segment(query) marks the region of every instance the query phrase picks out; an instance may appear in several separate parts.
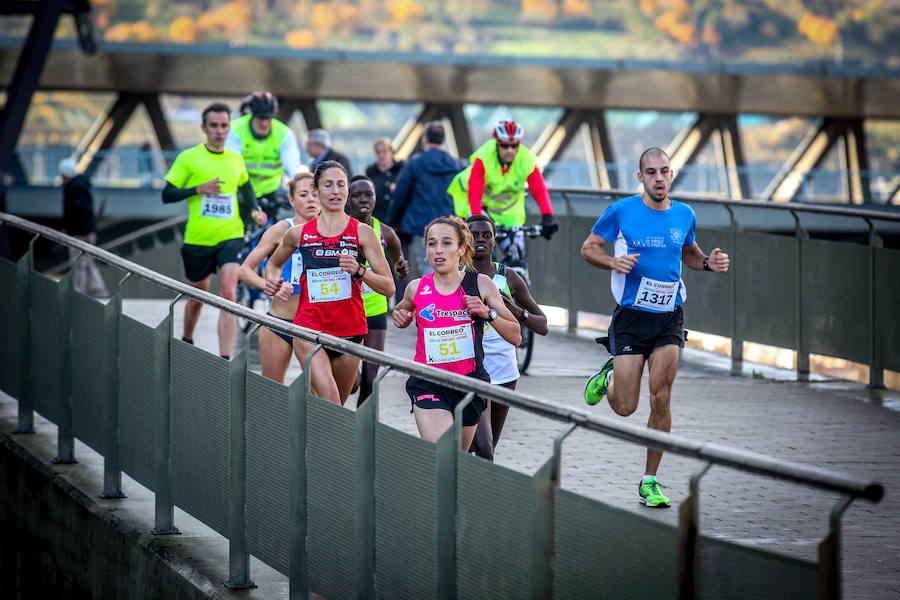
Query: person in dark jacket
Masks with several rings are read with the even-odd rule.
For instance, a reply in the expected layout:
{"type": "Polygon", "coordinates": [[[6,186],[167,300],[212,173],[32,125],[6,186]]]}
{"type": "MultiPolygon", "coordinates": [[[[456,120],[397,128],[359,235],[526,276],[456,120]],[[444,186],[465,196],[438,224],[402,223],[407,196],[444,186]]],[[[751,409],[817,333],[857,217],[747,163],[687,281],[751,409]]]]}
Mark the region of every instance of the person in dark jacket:
{"type": "Polygon", "coordinates": [[[313,129],[308,132],[305,148],[313,160],[309,164],[310,171],[315,172],[317,166],[322,162],[326,160],[333,160],[338,162],[345,168],[348,178],[352,176],[350,161],[346,156],[340,153],[331,147],[332,142],[330,134],[326,129],[313,129]]]}
{"type": "Polygon", "coordinates": [[[374,182],[376,198],[376,208],[371,216],[385,222],[397,178],[404,165],[404,161],[394,161],[394,151],[391,140],[383,137],[375,141],[374,146],[376,161],[366,167],[365,174],[374,182]]]}
{"type": "MultiPolygon", "coordinates": [[[[63,232],[92,244],[96,244],[95,217],[90,182],[86,176],[77,173],[75,160],[66,158],[59,162],[58,170],[63,182],[63,232]]],[[[98,268],[93,258],[83,254],[75,248],[69,247],[69,257],[73,264],[73,287],[78,292],[98,298],[108,298],[109,294],[98,268]]]]}
{"type": "Polygon", "coordinates": [[[424,227],[435,218],[454,214],[453,201],[446,191],[455,174],[467,166],[465,162],[453,157],[443,149],[445,134],[443,126],[439,121],[432,121],[425,126],[422,139],[423,151],[413,156],[406,162],[397,179],[387,218],[387,223],[411,237],[410,248],[419,272],[416,276],[420,277],[432,271],[426,257],[423,242],[424,227]]]}

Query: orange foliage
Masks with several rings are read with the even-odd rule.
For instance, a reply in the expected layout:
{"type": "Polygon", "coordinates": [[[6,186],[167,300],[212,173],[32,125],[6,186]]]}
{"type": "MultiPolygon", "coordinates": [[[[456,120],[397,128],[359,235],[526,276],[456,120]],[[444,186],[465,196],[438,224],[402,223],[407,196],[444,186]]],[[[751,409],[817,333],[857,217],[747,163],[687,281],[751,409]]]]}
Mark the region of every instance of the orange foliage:
{"type": "Polygon", "coordinates": [[[391,14],[392,20],[398,23],[409,21],[417,21],[422,19],[424,15],[424,11],[420,3],[416,0],[388,0],[387,7],[391,14]]]}
{"type": "Polygon", "coordinates": [[[294,30],[285,34],[284,38],[287,45],[296,48],[308,48],[316,46],[316,38],[312,31],[306,29],[301,30],[294,30]]]}
{"type": "Polygon", "coordinates": [[[586,0],[564,0],[563,5],[563,13],[568,16],[581,17],[590,17],[592,14],[592,8],[590,3],[586,0]]]}
{"type": "Polygon", "coordinates": [[[138,21],[134,23],[119,23],[106,30],[104,37],[107,41],[120,42],[130,41],[143,42],[149,42],[161,40],[162,36],[146,21],[138,21]]]}
{"type": "Polygon", "coordinates": [[[521,4],[522,10],[526,17],[537,18],[546,21],[551,21],[556,18],[558,11],[557,1],[553,0],[522,0],[521,4]]]}
{"type": "MultiPolygon", "coordinates": [[[[693,47],[697,44],[697,33],[694,24],[682,21],[690,15],[691,9],[690,4],[685,0],[669,0],[666,4],[665,11],[655,19],[654,26],[657,30],[666,32],[673,38],[685,45],[693,47]]],[[[662,3],[658,1],[653,8],[660,8],[662,3]]],[[[652,1],[646,1],[646,7],[650,8],[652,1]]],[[[642,11],[645,5],[642,1],[642,11]]]]}
{"type": "Polygon", "coordinates": [[[198,31],[208,36],[221,35],[229,38],[233,38],[243,33],[249,28],[252,15],[251,9],[244,0],[233,0],[233,1],[218,7],[199,16],[196,22],[196,26],[198,31]]]}
{"type": "Polygon", "coordinates": [[[838,26],[833,20],[827,17],[807,13],[799,20],[797,28],[799,32],[815,43],[822,45],[831,45],[837,37],[838,31],[838,26]]]}
{"type": "Polygon", "coordinates": [[[197,33],[197,26],[193,19],[187,16],[181,16],[174,20],[169,29],[169,38],[177,43],[192,43],[196,41],[197,33]]]}
{"type": "Polygon", "coordinates": [[[102,11],[97,13],[95,19],[95,25],[101,30],[105,29],[109,26],[110,18],[108,11],[102,11]]]}
{"type": "Polygon", "coordinates": [[[651,16],[657,13],[661,8],[660,4],[660,0],[640,0],[640,9],[646,16],[651,16]]]}
{"type": "Polygon", "coordinates": [[[317,30],[324,32],[328,32],[335,28],[338,23],[338,17],[337,13],[329,3],[327,4],[316,4],[313,9],[310,21],[312,26],[317,30]]]}

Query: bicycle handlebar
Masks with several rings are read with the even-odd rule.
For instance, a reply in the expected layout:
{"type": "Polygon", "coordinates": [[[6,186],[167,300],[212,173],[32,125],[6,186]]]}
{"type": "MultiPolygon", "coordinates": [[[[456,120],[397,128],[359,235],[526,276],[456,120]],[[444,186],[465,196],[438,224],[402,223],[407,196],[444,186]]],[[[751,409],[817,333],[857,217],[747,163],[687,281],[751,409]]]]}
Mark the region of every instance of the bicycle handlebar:
{"type": "Polygon", "coordinates": [[[510,227],[498,226],[495,238],[499,240],[504,239],[520,231],[524,233],[525,237],[534,238],[542,236],[542,234],[544,227],[542,224],[534,224],[536,225],[524,226],[526,225],[510,227]]]}

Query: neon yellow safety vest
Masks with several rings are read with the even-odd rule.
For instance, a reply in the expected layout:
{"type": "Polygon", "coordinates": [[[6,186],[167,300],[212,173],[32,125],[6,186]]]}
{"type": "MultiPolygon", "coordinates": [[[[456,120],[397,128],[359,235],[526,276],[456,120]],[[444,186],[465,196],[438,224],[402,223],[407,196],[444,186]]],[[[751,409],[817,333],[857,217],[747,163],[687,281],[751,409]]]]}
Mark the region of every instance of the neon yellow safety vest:
{"type": "MultiPolygon", "coordinates": [[[[474,163],[475,159],[481,159],[485,169],[485,185],[482,200],[483,208],[494,220],[497,225],[509,227],[523,225],[526,219],[525,206],[525,186],[528,176],[533,172],[537,162],[536,156],[525,146],[520,143],[516,156],[507,172],[503,173],[497,155],[496,140],[492,139],[486,142],[471,155],[470,162],[474,163]]],[[[454,178],[447,190],[453,199],[455,213],[465,219],[472,214],[468,198],[468,186],[471,169],[471,165],[454,178]]]]}
{"type": "Polygon", "coordinates": [[[241,141],[242,147],[242,153],[250,179],[251,183],[257,198],[275,191],[279,188],[284,174],[284,167],[281,162],[279,149],[290,128],[277,119],[271,119],[271,132],[263,141],[256,138],[251,130],[251,113],[231,121],[231,128],[241,141]]]}
{"type": "Polygon", "coordinates": [[[244,237],[244,224],[240,216],[236,190],[249,180],[242,156],[226,148],[220,153],[210,152],[203,143],[182,151],[177,157],[164,179],[179,188],[193,188],[217,178],[221,180],[220,194],[206,195],[197,194],[187,198],[188,214],[184,240],[187,245],[214,246],[224,241],[244,237]]]}
{"type": "MultiPolygon", "coordinates": [[[[371,317],[380,315],[386,313],[388,309],[387,297],[376,292],[363,283],[362,292],[362,296],[366,317],[371,317]]],[[[373,227],[376,237],[379,241],[382,255],[385,255],[384,241],[382,235],[381,224],[379,220],[373,217],[373,227]]],[[[367,259],[365,266],[368,269],[370,265],[367,259]]]]}

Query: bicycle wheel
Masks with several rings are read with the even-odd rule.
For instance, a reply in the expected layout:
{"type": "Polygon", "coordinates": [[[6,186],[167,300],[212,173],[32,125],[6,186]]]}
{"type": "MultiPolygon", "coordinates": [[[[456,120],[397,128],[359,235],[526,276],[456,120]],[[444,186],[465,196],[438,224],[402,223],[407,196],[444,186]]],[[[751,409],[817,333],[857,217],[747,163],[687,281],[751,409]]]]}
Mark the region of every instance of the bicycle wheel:
{"type": "Polygon", "coordinates": [[[521,326],[521,332],[522,342],[516,348],[516,354],[518,369],[521,375],[524,375],[531,361],[533,351],[534,337],[534,332],[522,325],[521,326]]]}
{"type": "MultiPolygon", "coordinates": [[[[254,300],[250,288],[243,283],[239,283],[236,292],[236,303],[240,304],[248,308],[253,309],[254,300]]],[[[237,327],[246,334],[253,324],[253,322],[241,316],[237,316],[237,327]]]]}

